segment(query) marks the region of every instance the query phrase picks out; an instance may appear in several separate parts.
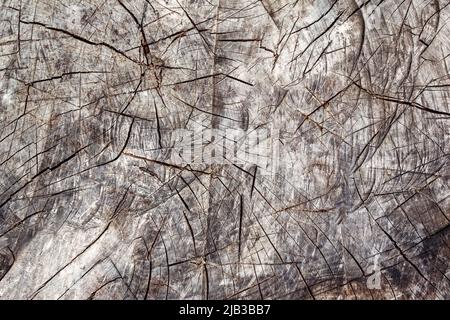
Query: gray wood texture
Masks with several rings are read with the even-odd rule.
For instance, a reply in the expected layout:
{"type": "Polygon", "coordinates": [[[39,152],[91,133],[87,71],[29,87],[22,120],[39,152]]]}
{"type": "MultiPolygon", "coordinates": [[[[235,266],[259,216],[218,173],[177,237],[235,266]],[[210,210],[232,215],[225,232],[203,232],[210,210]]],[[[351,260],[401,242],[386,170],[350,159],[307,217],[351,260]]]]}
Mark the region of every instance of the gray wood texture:
{"type": "Polygon", "coordinates": [[[145,0],[109,0],[73,1],[1,0],[0,19],[0,299],[450,299],[449,238],[450,197],[449,180],[450,6],[448,0],[145,0]],[[266,132],[256,142],[269,141],[270,153],[256,147],[259,159],[232,160],[222,149],[231,129],[247,135],[266,132]],[[197,141],[208,129],[212,134],[191,149],[190,137],[197,141]],[[180,161],[190,150],[196,161],[180,161]]]}

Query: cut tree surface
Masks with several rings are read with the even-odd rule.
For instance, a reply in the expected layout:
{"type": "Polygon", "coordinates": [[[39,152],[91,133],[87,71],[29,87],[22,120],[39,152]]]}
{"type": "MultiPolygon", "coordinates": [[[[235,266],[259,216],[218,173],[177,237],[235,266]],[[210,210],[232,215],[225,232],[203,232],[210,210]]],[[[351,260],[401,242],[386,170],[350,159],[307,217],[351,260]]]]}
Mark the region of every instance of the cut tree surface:
{"type": "Polygon", "coordinates": [[[155,0],[110,0],[72,1],[2,0],[0,16],[0,299],[449,299],[450,139],[450,6],[448,0],[257,0],[155,0]]]}

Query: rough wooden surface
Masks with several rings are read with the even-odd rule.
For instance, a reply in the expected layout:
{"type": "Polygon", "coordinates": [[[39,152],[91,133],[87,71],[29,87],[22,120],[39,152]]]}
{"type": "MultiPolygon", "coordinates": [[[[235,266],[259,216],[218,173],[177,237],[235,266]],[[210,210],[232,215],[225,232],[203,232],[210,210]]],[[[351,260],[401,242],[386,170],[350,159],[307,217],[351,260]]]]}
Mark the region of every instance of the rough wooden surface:
{"type": "Polygon", "coordinates": [[[450,110],[449,105],[450,6],[447,0],[259,0],[151,0],[143,1],[109,0],[73,1],[1,0],[0,19],[0,299],[296,299],[397,299],[450,298],[449,195],[450,110]],[[248,133],[267,129],[270,147],[277,146],[264,161],[180,161],[176,149],[191,130],[194,136],[213,128],[213,137],[193,152],[214,156],[211,150],[230,128],[248,133]]]}

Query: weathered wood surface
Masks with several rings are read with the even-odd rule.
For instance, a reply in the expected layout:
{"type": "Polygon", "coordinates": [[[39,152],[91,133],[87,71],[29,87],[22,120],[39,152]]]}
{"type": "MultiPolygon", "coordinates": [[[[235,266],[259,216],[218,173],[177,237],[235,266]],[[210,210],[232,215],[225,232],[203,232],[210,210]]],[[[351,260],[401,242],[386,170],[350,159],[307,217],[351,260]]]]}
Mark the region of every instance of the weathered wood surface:
{"type": "Polygon", "coordinates": [[[397,299],[450,298],[449,239],[450,192],[449,187],[449,120],[450,7],[447,0],[296,0],[128,1],[124,0],[72,1],[2,0],[0,16],[0,298],[5,299],[248,299],[300,299],[369,298],[397,299]],[[216,137],[192,153],[211,155],[227,128],[249,133],[265,129],[274,151],[265,162],[201,161],[186,164],[177,158],[177,147],[190,129],[197,134],[212,128],[216,137]]]}

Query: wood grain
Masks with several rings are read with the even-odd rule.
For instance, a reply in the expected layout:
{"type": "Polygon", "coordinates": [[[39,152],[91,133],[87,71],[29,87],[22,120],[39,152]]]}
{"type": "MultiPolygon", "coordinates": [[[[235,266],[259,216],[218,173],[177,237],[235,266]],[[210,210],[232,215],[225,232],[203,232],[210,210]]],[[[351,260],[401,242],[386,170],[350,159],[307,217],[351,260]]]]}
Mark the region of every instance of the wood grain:
{"type": "Polygon", "coordinates": [[[210,1],[174,0],[139,1],[113,0],[67,1],[2,0],[0,16],[0,299],[449,299],[450,131],[449,87],[450,7],[447,0],[279,0],[214,0],[210,1]],[[233,147],[244,149],[250,139],[250,150],[233,159],[233,147]],[[241,141],[230,134],[231,129],[243,135],[241,141]]]}

